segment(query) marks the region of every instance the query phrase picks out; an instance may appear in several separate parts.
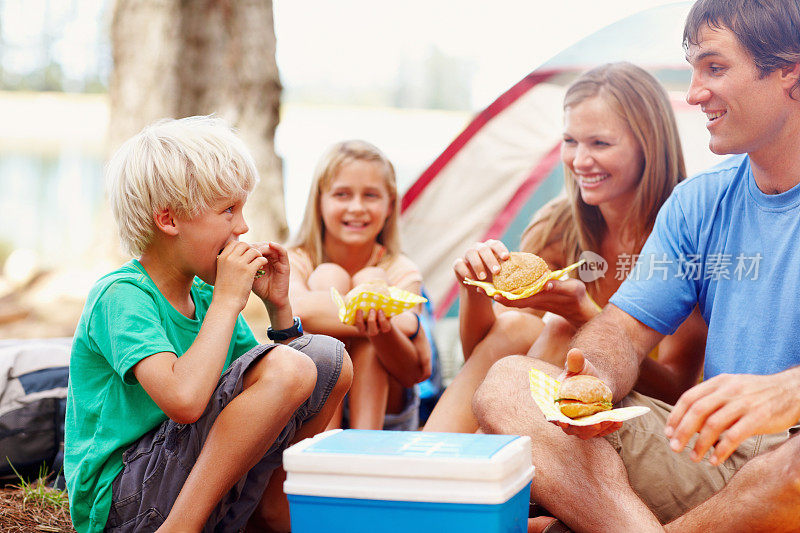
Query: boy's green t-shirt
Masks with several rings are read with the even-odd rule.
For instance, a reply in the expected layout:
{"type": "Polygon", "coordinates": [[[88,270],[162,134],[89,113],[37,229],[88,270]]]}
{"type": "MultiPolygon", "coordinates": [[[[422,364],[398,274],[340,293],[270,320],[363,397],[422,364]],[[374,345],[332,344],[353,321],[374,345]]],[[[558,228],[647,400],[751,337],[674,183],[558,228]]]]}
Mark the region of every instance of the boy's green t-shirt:
{"type": "MultiPolygon", "coordinates": [[[[179,313],[163,296],[137,260],[132,260],[116,271],[101,278],[90,292],[75,334],[71,357],[65,428],[65,448],[64,469],[69,495],[72,521],[78,533],[102,531],[106,524],[112,499],[111,488],[113,481],[123,468],[122,453],[145,434],[168,418],[137,382],[132,369],[142,359],[159,352],[173,352],[179,357],[188,350],[198,334],[213,294],[213,287],[195,278],[191,288],[191,296],[195,304],[195,319],[190,319],[179,313]]],[[[258,344],[241,314],[237,320],[224,368],[228,367],[233,360],[258,344]]]]}

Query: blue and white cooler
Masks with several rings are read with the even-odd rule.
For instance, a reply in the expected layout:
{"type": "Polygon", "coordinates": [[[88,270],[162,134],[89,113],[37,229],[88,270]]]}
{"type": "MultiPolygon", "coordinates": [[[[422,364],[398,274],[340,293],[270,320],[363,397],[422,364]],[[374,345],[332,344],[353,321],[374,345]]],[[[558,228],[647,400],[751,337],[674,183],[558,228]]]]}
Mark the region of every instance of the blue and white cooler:
{"type": "Polygon", "coordinates": [[[473,532],[492,533],[526,532],[530,489],[534,468],[531,464],[531,442],[526,436],[355,430],[332,430],[295,444],[284,452],[284,467],[288,475],[284,487],[289,500],[293,533],[343,533],[406,532],[419,533],[473,532]]]}

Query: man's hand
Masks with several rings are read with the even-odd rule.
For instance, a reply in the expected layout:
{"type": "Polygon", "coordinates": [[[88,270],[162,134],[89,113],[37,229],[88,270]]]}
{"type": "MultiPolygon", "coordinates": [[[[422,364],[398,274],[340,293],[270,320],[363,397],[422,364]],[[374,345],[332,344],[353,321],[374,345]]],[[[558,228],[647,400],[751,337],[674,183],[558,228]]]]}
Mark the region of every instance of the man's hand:
{"type": "Polygon", "coordinates": [[[699,434],[691,455],[692,461],[699,462],[710,448],[715,447],[708,461],[714,465],[719,465],[733,453],[744,440],[753,435],[780,432],[797,423],[800,418],[800,373],[797,368],[777,374],[764,376],[758,375],[719,375],[695,386],[682,395],[669,416],[664,433],[671,439],[670,446],[675,451],[680,452],[695,433],[699,434]]]}
{"type": "MultiPolygon", "coordinates": [[[[576,436],[584,440],[596,437],[601,437],[614,432],[621,428],[623,422],[617,422],[609,421],[589,426],[574,426],[566,423],[555,421],[554,423],[560,427],[567,434],[576,436]]],[[[599,377],[597,370],[589,361],[585,359],[581,350],[574,348],[568,352],[565,364],[565,371],[557,378],[561,381],[567,378],[577,375],[588,375],[599,377]]]]}
{"type": "Polygon", "coordinates": [[[245,308],[250,291],[254,284],[254,278],[258,270],[265,267],[268,261],[261,252],[244,242],[236,241],[231,241],[224,248],[217,258],[217,270],[215,280],[214,298],[230,302],[235,308],[237,314],[245,308]]]}

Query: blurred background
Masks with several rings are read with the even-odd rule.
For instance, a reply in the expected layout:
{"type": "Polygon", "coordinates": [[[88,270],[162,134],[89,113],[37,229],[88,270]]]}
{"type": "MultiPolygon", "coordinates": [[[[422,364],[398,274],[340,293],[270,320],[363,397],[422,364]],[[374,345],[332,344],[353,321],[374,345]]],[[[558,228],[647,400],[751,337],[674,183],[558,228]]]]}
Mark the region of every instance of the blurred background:
{"type": "MultiPolygon", "coordinates": [[[[155,118],[216,112],[233,122],[256,154],[262,177],[249,218],[255,239],[285,239],[300,223],[313,165],[327,145],[345,138],[364,138],[381,147],[396,165],[401,192],[407,190],[477,115],[522,78],[583,38],[634,13],[671,2],[654,0],[567,0],[556,2],[500,0],[407,0],[403,2],[356,0],[199,0],[191,2],[145,0],[0,0],[0,334],[0,338],[72,335],[85,295],[93,281],[125,259],[115,242],[115,230],[104,199],[103,165],[111,149],[155,118]]],[[[678,40],[666,44],[679,62],[683,53],[678,40]]]]}

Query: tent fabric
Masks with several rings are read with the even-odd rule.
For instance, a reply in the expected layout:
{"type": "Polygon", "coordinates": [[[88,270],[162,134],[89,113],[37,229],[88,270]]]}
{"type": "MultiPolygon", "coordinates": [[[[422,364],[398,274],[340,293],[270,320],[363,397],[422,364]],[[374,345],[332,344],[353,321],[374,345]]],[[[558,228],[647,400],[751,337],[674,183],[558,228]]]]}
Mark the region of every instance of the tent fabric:
{"type": "Polygon", "coordinates": [[[638,64],[656,76],[669,90],[682,141],[688,172],[692,173],[717,163],[720,159],[708,150],[708,135],[704,126],[705,118],[699,110],[686,104],[684,95],[691,77],[680,43],[683,24],[691,2],[680,2],[643,11],[611,25],[583,39],[522,79],[481,112],[423,173],[403,197],[401,228],[405,252],[420,266],[437,318],[456,315],[457,284],[452,272],[452,264],[470,244],[490,238],[500,238],[512,250],[518,246],[521,233],[534,213],[563,189],[563,175],[558,154],[561,139],[563,94],[570,82],[586,69],[605,62],[626,60],[638,64]]]}
{"type": "Polygon", "coordinates": [[[416,196],[406,203],[402,216],[402,236],[406,252],[422,270],[426,287],[437,307],[436,315],[441,316],[439,304],[452,285],[453,277],[451,266],[467,245],[482,239],[519,188],[531,175],[533,169],[552,152],[559,140],[551,135],[560,132],[562,88],[545,83],[537,83],[515,98],[492,110],[493,117],[479,116],[482,123],[467,141],[457,139],[453,145],[459,145],[450,158],[420,190],[410,189],[416,196]]]}

